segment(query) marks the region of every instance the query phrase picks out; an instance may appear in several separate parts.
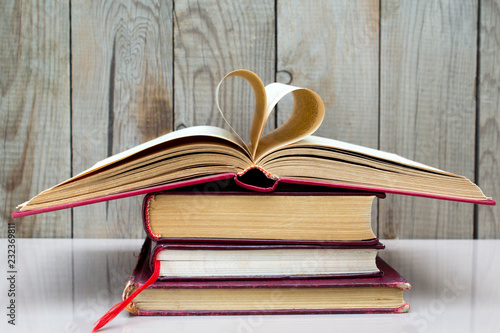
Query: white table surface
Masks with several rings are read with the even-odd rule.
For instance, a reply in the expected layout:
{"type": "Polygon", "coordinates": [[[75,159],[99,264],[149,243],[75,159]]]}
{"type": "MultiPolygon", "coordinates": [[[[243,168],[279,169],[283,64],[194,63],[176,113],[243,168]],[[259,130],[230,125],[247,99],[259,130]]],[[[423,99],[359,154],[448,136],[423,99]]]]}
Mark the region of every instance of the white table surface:
{"type": "MultiPolygon", "coordinates": [[[[108,333],[121,332],[315,332],[500,332],[500,240],[385,240],[386,249],[381,252],[381,256],[401,273],[412,285],[412,289],[405,292],[405,300],[412,306],[408,314],[318,315],[259,316],[134,317],[124,312],[100,331],[108,333]]],[[[7,239],[0,239],[0,265],[3,276],[0,280],[0,332],[90,332],[94,322],[114,304],[120,301],[124,285],[135,264],[143,240],[75,239],[16,239],[16,326],[8,325],[7,309],[10,299],[8,295],[7,239]]]]}

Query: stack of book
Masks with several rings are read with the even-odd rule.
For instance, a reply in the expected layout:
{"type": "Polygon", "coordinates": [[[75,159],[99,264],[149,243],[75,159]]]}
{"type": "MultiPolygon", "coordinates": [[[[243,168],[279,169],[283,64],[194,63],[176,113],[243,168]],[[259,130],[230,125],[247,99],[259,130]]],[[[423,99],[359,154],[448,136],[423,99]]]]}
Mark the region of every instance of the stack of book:
{"type": "Polygon", "coordinates": [[[403,291],[411,286],[398,273],[377,257],[377,252],[383,248],[372,231],[370,213],[373,200],[387,193],[418,196],[490,205],[496,203],[467,178],[415,162],[394,154],[311,135],[321,124],[325,111],[321,98],[311,90],[275,83],[265,87],[256,74],[245,70],[236,70],[225,77],[240,76],[250,83],[256,99],[253,119],[247,145],[237,134],[224,129],[208,126],[191,127],[170,133],[99,162],[89,169],[43,192],[19,206],[13,217],[25,216],[147,193],[144,206],[144,224],[148,237],[135,270],[124,292],[125,300],[114,307],[97,323],[97,330],[124,308],[137,315],[173,314],[178,315],[213,314],[377,312],[404,312],[409,309],[403,298],[403,291]],[[293,93],[294,105],[289,119],[270,133],[263,134],[266,121],[277,102],[288,93],[293,93]]]}
{"type": "Polygon", "coordinates": [[[123,298],[127,299],[152,276],[156,264],[159,268],[158,278],[134,298],[126,310],[135,315],[269,314],[406,312],[409,308],[403,298],[403,291],[410,288],[409,283],[376,255],[384,247],[371,231],[371,210],[375,197],[383,198],[384,194],[355,191],[328,191],[320,187],[294,186],[293,190],[279,187],[269,194],[239,190],[231,184],[215,192],[206,193],[198,186],[147,195],[143,207],[144,225],[148,238],[143,246],[136,268],[124,291],[123,298]]]}

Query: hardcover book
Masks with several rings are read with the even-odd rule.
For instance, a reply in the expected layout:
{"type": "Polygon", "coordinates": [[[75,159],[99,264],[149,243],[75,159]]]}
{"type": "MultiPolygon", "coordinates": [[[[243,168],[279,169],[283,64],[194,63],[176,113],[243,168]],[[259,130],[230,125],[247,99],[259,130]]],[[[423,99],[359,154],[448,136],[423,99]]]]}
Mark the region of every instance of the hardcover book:
{"type": "Polygon", "coordinates": [[[270,314],[318,314],[343,313],[408,312],[409,306],[403,299],[403,291],[410,289],[410,284],[383,260],[377,257],[377,267],[383,272],[383,276],[358,278],[277,279],[267,280],[217,280],[173,281],[157,279],[148,286],[148,280],[153,274],[148,257],[151,252],[142,251],[137,265],[123,293],[124,300],[131,301],[126,309],[134,315],[237,315],[270,314]],[[132,300],[126,298],[141,288],[132,300]]]}
{"type": "Polygon", "coordinates": [[[274,82],[265,87],[257,75],[244,69],[230,72],[226,77],[239,76],[248,81],[253,89],[256,100],[248,145],[236,134],[224,129],[208,126],[192,127],[170,133],[99,162],[89,169],[70,179],[42,192],[29,201],[18,206],[20,210],[12,214],[17,217],[125,197],[181,187],[211,181],[233,178],[242,187],[259,191],[273,191],[279,183],[316,185],[378,192],[403,194],[484,204],[496,204],[491,198],[486,197],[476,185],[464,177],[421,164],[390,153],[311,135],[321,125],[325,110],[321,98],[313,91],[274,82]],[[288,93],[293,93],[294,105],[290,118],[281,126],[267,134],[263,135],[264,126],[271,112],[280,99],[288,93]],[[244,178],[250,170],[260,172],[265,181],[257,185],[247,183],[244,178]]]}
{"type": "Polygon", "coordinates": [[[376,276],[382,274],[376,264],[377,253],[385,247],[381,244],[364,246],[274,245],[198,244],[184,244],[154,243],[154,248],[148,244],[152,241],[146,240],[143,251],[149,252],[150,269],[154,271],[155,261],[160,261],[160,270],[158,280],[227,280],[260,279],[292,279],[376,276]]]}
{"type": "Polygon", "coordinates": [[[200,242],[223,243],[278,244],[370,245],[378,243],[371,226],[371,212],[374,199],[386,197],[383,193],[338,190],[322,187],[296,186],[284,188],[280,185],[275,191],[262,193],[239,188],[231,181],[223,187],[216,183],[208,186],[217,191],[207,191],[197,187],[192,187],[146,195],[143,204],[143,221],[147,236],[156,241],[174,243],[200,242]]]}

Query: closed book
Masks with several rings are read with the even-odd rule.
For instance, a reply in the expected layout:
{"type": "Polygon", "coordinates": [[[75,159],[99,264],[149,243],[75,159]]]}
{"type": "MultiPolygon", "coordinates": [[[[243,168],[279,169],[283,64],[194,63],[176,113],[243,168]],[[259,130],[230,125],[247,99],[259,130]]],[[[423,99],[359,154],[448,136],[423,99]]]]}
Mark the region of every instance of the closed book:
{"type": "MultiPolygon", "coordinates": [[[[410,284],[383,260],[377,257],[377,266],[383,272],[383,276],[352,278],[279,279],[245,280],[216,280],[172,281],[158,279],[137,294],[127,306],[127,310],[134,315],[243,315],[266,314],[322,314],[345,313],[381,313],[406,312],[410,309],[403,297],[403,291],[410,289],[410,284]]],[[[137,290],[145,285],[153,273],[148,261],[149,251],[142,251],[137,265],[125,288],[123,295],[124,300],[137,290]]]]}
{"type": "Polygon", "coordinates": [[[158,280],[232,280],[255,279],[294,279],[348,277],[366,277],[382,275],[376,264],[377,253],[385,247],[381,244],[366,246],[357,246],[277,245],[273,244],[267,245],[205,244],[182,244],[158,243],[154,246],[149,245],[150,239],[144,243],[144,251],[149,251],[150,270],[154,270],[154,261],[161,262],[158,280]]]}
{"type": "MultiPolygon", "coordinates": [[[[272,192],[262,193],[251,191],[235,191],[231,181],[224,187],[217,187],[217,191],[209,191],[194,187],[186,188],[182,191],[168,191],[150,194],[145,197],[143,204],[143,219],[145,232],[152,240],[171,243],[201,242],[206,243],[289,244],[359,245],[374,245],[378,242],[372,228],[372,206],[375,198],[384,198],[385,194],[381,193],[342,190],[331,191],[319,190],[324,188],[301,186],[284,187],[272,192]]],[[[217,183],[210,183],[207,188],[214,188],[217,183]]]]}

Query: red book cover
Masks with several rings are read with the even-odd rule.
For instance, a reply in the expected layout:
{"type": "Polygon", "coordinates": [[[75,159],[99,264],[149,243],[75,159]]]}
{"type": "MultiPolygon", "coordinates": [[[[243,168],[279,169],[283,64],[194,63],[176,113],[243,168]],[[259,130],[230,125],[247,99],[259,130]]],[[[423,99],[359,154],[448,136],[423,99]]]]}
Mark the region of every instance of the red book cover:
{"type": "MultiPolygon", "coordinates": [[[[228,292],[232,290],[245,289],[249,294],[253,291],[267,289],[271,292],[284,293],[298,289],[309,289],[320,288],[323,292],[338,288],[344,288],[340,291],[353,292],[357,288],[363,291],[375,290],[379,288],[385,292],[400,292],[401,297],[394,301],[393,306],[385,307],[374,307],[370,301],[366,301],[365,307],[363,301],[355,306],[350,306],[333,308],[303,308],[299,306],[287,308],[269,308],[264,302],[261,309],[244,309],[237,303],[237,309],[177,309],[173,310],[157,309],[145,309],[136,301],[140,294],[128,305],[127,309],[134,315],[180,315],[184,316],[195,315],[243,315],[266,314],[272,315],[281,314],[323,314],[346,313],[388,313],[405,312],[409,311],[409,305],[402,299],[402,291],[411,289],[410,284],[396,271],[381,259],[377,257],[377,265],[384,275],[375,277],[361,277],[301,279],[246,280],[208,280],[186,281],[173,281],[157,280],[145,288],[141,293],[159,290],[190,290],[195,294],[201,290],[218,290],[222,289],[228,292]]],[[[144,286],[152,274],[149,258],[151,252],[149,241],[146,241],[141,252],[137,265],[124,291],[124,300],[136,290],[144,286]]]]}
{"type": "Polygon", "coordinates": [[[177,189],[188,186],[232,179],[240,186],[253,191],[262,192],[273,192],[279,184],[290,184],[308,186],[319,186],[335,190],[342,189],[395,194],[406,195],[430,198],[471,203],[489,205],[496,205],[495,201],[491,199],[485,200],[480,200],[466,199],[443,195],[434,195],[416,192],[386,188],[357,185],[351,185],[339,183],[294,179],[283,177],[272,181],[271,185],[264,187],[246,183],[240,180],[240,175],[233,173],[220,174],[161,185],[130,191],[115,194],[66,204],[54,205],[50,207],[37,209],[16,211],[12,213],[12,217],[16,218],[76,207],[129,197],[151,193],[177,189]]]}

